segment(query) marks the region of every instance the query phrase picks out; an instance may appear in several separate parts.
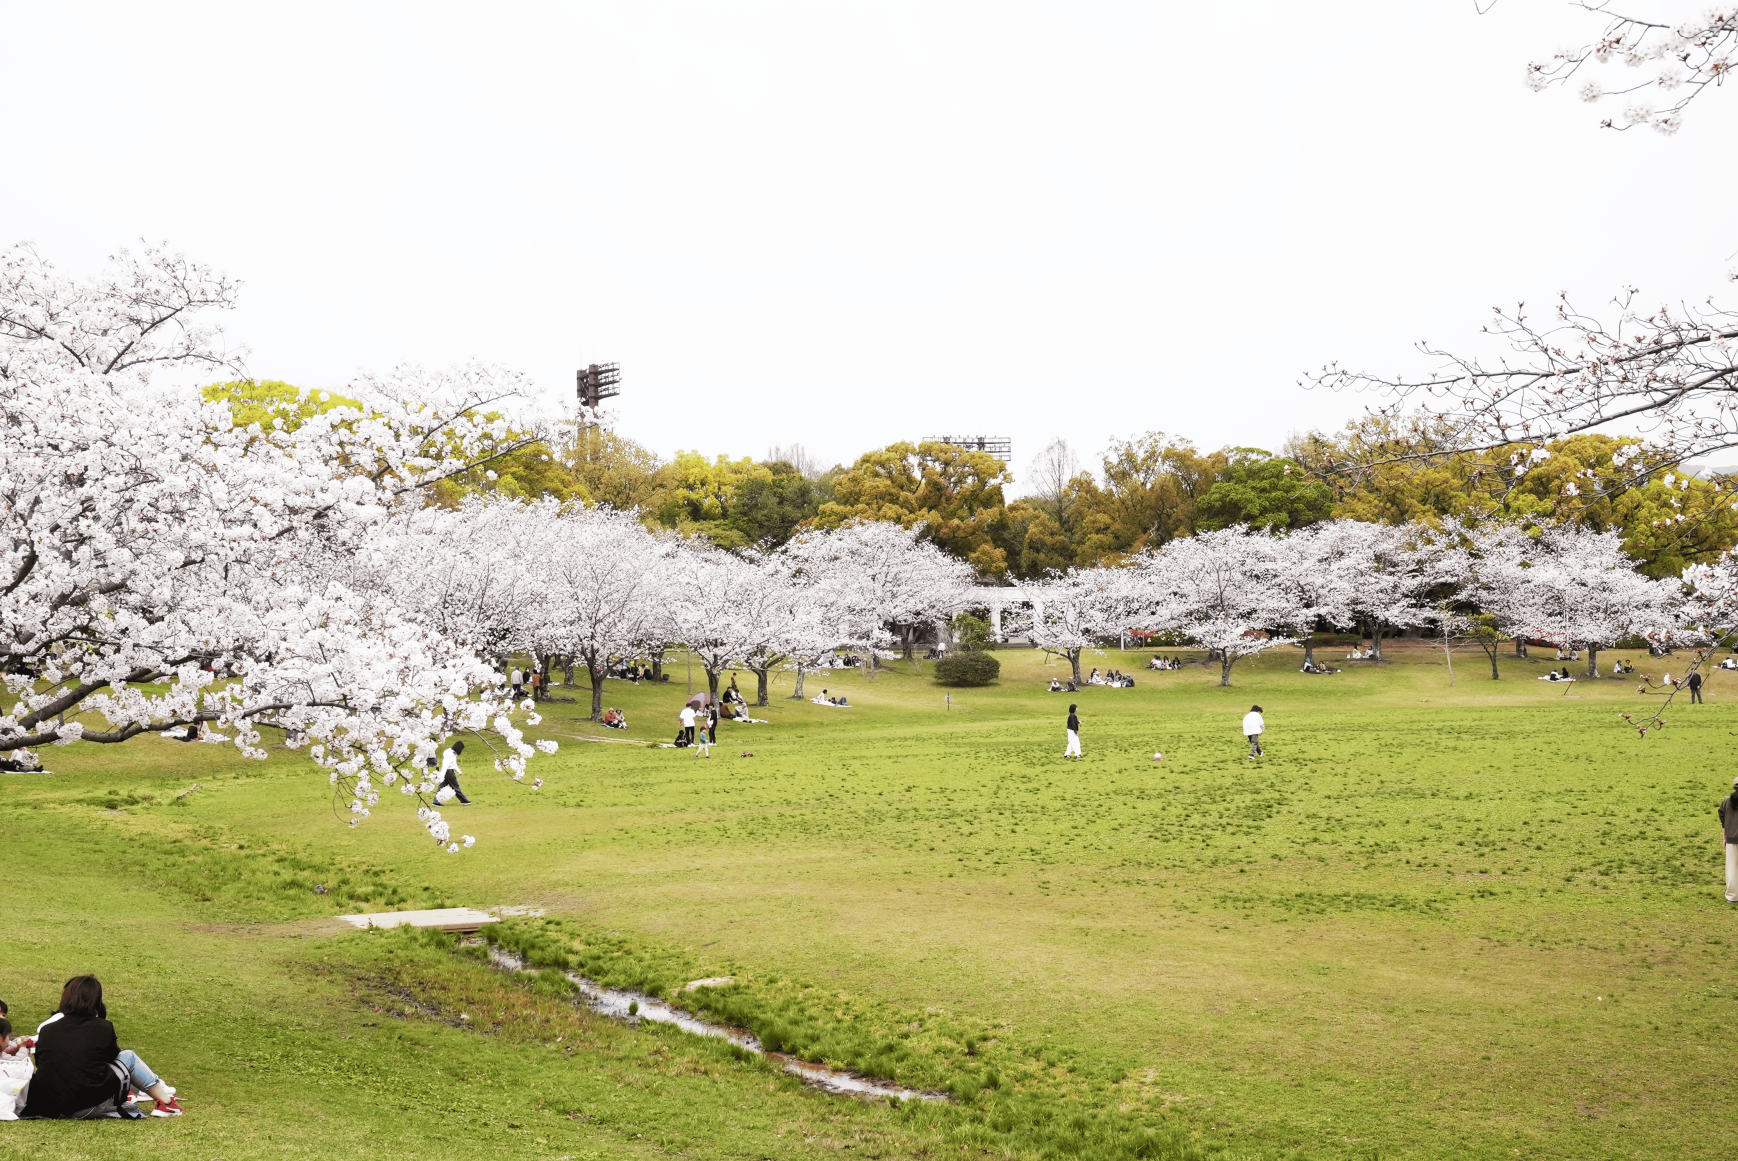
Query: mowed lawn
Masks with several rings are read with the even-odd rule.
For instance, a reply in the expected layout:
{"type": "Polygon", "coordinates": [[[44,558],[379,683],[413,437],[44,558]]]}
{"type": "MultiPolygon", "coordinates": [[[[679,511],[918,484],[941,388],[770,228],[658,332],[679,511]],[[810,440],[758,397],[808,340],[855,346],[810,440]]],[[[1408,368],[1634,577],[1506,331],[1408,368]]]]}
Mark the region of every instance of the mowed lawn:
{"type": "MultiPolygon", "coordinates": [[[[1438,652],[1412,647],[1389,665],[1309,678],[1293,648],[1236,668],[1232,690],[1217,689],[1217,668],[1138,674],[1139,687],[1052,696],[1041,685],[1063,667],[1029,651],[1004,651],[998,686],[947,692],[924,665],[808,677],[855,703],[839,710],[789,701],[788,676],[758,725],[722,724],[714,759],[636,743],[669,741],[686,688],[680,656],[665,687],[606,686],[633,726],[625,735],[582,721],[589,698],[549,705],[538,730],[564,747],[535,765],[540,793],[468,763],[472,807],[451,814],[478,847],[458,857],[438,853],[395,797],[353,831],[334,816],[323,777],[290,754],[253,764],[226,748],[159,741],[50,751],[51,776],[1,775],[0,838],[7,850],[0,994],[32,1028],[66,974],[93,969],[110,981],[121,1035],[188,1095],[188,1118],[146,1125],[15,1125],[3,1131],[57,1156],[606,1156],[671,1151],[691,1156],[950,1155],[894,1111],[805,1091],[658,1034],[575,1015],[571,1038],[479,1034],[449,1020],[381,1017],[382,994],[494,986],[446,979],[436,951],[403,980],[379,937],[338,934],[325,915],[431,904],[528,905],[749,976],[801,978],[847,994],[976,1017],[1023,1045],[1051,1044],[1119,1081],[1099,1094],[1110,1104],[1166,1109],[1200,1143],[1246,1157],[1718,1157],[1732,1146],[1729,1030],[1738,1014],[1738,917],[1723,900],[1715,804],[1737,772],[1738,677],[1716,674],[1705,706],[1677,705],[1645,740],[1618,719],[1661,701],[1614,680],[1564,687],[1534,680],[1550,663],[1505,659],[1499,683],[1479,653],[1456,652],[1454,686],[1438,652]],[[1238,722],[1253,701],[1267,710],[1267,758],[1248,761],[1238,722]],[[1085,760],[1064,761],[1062,722],[1070,700],[1081,703],[1085,760]]],[[[1147,653],[1086,660],[1136,671],[1147,653]]]]}

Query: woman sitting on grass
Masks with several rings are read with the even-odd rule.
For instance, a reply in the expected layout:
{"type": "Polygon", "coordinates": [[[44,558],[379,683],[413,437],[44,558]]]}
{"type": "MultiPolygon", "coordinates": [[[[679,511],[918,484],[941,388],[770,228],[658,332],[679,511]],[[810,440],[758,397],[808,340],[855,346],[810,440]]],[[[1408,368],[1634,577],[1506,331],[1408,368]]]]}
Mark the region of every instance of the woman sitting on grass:
{"type": "Polygon", "coordinates": [[[107,1018],[100,981],[93,975],[79,975],[65,982],[58,1010],[37,1029],[35,1050],[36,1068],[22,1118],[92,1119],[124,1116],[130,1087],[147,1093],[154,1102],[152,1116],[171,1117],[183,1114],[175,1093],[130,1050],[120,1050],[113,1024],[107,1018]]]}

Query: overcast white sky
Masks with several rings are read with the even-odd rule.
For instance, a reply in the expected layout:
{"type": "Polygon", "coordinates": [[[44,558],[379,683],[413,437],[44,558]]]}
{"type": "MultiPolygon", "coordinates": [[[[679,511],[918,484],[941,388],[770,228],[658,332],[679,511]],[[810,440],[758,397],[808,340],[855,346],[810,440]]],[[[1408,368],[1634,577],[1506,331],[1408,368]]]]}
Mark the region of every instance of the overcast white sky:
{"type": "MultiPolygon", "coordinates": [[[[624,368],[619,429],[666,455],[678,448],[759,456],[773,443],[802,442],[831,462],[898,439],[964,429],[1014,437],[1016,475],[1047,440],[1065,436],[1090,464],[1110,438],[1160,428],[1205,445],[1277,446],[1291,430],[1338,427],[1361,402],[1298,389],[1299,374],[1332,358],[1389,371],[1407,365],[1411,340],[1466,345],[1493,304],[1571,291],[1591,305],[1626,283],[1664,301],[1718,292],[1738,238],[1729,212],[1738,94],[1709,93],[1677,138],[1598,130],[1596,108],[1522,87],[1523,65],[1600,27],[1559,0],[1505,0],[1481,18],[1470,0],[1321,3],[632,3],[608,4],[32,5],[11,8],[1,92],[8,113],[0,240],[32,240],[66,269],[89,269],[115,246],[160,240],[244,279],[243,305],[226,326],[251,346],[253,375],[336,389],[358,368],[483,358],[531,372],[553,406],[571,396],[576,366],[615,359],[624,368]]],[[[1635,0],[1670,15],[1691,5],[1635,0]]]]}

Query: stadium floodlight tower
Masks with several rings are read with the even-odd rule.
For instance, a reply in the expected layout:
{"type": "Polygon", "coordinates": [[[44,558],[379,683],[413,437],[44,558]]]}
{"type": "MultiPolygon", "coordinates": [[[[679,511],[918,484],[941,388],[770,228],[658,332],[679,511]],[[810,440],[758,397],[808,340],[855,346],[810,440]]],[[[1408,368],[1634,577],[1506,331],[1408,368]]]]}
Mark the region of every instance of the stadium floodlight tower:
{"type": "Polygon", "coordinates": [[[595,427],[602,400],[618,396],[620,392],[620,369],[617,363],[593,364],[577,372],[577,393],[583,423],[595,427]],[[588,410],[591,418],[588,422],[585,417],[588,410]]]}
{"type": "Polygon", "coordinates": [[[960,435],[938,435],[924,437],[924,442],[938,442],[948,444],[966,450],[984,452],[996,457],[1004,463],[1011,463],[1011,437],[979,435],[966,436],[960,435]]]}

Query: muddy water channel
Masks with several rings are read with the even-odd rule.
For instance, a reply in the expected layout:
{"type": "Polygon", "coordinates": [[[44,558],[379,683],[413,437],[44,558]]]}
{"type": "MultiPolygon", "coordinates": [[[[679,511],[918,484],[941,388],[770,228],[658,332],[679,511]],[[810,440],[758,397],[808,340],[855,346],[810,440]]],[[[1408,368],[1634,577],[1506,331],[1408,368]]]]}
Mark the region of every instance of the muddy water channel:
{"type": "MultiPolygon", "coordinates": [[[[908,1089],[888,1081],[874,1079],[812,1063],[782,1053],[768,1052],[750,1031],[705,1021],[668,1003],[636,992],[605,988],[570,971],[564,975],[578,987],[583,1003],[600,1015],[630,1023],[642,1021],[670,1024],[693,1034],[722,1038],[748,1051],[762,1055],[810,1085],[836,1094],[870,1098],[894,1097],[903,1100],[948,1101],[946,1094],[908,1089]]],[[[499,968],[514,973],[531,971],[520,957],[499,947],[489,947],[490,960],[499,968]]]]}

